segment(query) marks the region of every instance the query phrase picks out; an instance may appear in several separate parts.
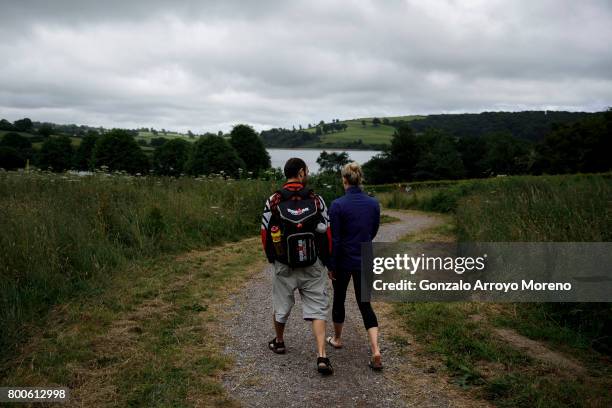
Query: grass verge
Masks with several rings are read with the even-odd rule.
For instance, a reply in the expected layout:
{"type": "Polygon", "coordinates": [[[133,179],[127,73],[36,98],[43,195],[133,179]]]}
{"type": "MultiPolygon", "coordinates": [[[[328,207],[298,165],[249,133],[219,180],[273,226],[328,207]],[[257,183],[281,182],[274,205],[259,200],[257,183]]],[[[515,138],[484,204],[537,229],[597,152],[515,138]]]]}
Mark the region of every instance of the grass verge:
{"type": "Polygon", "coordinates": [[[219,379],[219,372],[231,363],[222,353],[222,340],[219,335],[229,295],[239,288],[242,282],[264,266],[258,239],[252,238],[205,251],[197,250],[178,256],[164,256],[137,261],[112,276],[107,285],[95,296],[66,303],[51,312],[48,324],[33,335],[30,341],[21,347],[16,357],[6,362],[0,370],[1,383],[23,386],[59,385],[71,387],[71,406],[131,406],[166,407],[235,405],[227,398],[219,379]]]}
{"type": "MultiPolygon", "coordinates": [[[[592,346],[589,336],[572,326],[568,326],[551,317],[551,311],[546,312],[546,304],[517,304],[445,303],[402,303],[393,305],[393,313],[403,332],[414,338],[414,347],[404,346],[403,350],[417,353],[421,359],[434,361],[433,365],[423,368],[426,372],[440,366],[452,382],[475,396],[487,400],[500,407],[606,407],[612,405],[612,369],[608,357],[597,352],[592,346]],[[538,339],[538,346],[553,355],[556,359],[543,359],[531,349],[518,347],[499,334],[502,330],[516,331],[515,338],[538,339]],[[568,360],[581,370],[569,370],[554,360],[568,360]]],[[[456,240],[457,231],[454,217],[445,216],[445,224],[402,238],[408,242],[442,242],[456,240]]],[[[391,334],[393,341],[400,345],[408,345],[408,340],[401,332],[391,334]]]]}

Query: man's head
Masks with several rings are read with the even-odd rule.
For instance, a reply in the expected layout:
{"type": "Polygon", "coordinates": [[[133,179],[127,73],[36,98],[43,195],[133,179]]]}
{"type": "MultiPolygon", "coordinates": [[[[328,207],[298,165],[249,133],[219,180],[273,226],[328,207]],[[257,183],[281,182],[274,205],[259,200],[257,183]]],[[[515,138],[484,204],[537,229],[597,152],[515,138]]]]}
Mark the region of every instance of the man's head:
{"type": "Polygon", "coordinates": [[[286,179],[292,181],[297,181],[306,184],[308,176],[308,169],[305,162],[299,158],[290,158],[286,163],[284,167],[284,172],[286,179]]]}

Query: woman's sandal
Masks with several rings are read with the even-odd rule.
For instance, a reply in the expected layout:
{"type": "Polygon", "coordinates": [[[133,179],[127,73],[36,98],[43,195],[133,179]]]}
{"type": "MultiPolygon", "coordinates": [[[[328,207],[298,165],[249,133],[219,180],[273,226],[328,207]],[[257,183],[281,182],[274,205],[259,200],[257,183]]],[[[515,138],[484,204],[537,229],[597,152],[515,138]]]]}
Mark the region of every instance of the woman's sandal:
{"type": "Polygon", "coordinates": [[[331,336],[327,337],[326,342],[331,346],[336,349],[340,349],[344,346],[341,345],[338,345],[333,343],[333,338],[334,337],[331,336]]]}
{"type": "Polygon", "coordinates": [[[382,361],[381,360],[381,356],[373,356],[369,362],[368,365],[372,370],[379,371],[383,369],[382,361]]]}
{"type": "Polygon", "coordinates": [[[275,337],[268,344],[270,350],[271,350],[275,353],[279,354],[283,354],[287,351],[285,347],[284,342],[277,342],[275,337]]]}
{"type": "Polygon", "coordinates": [[[317,368],[318,372],[325,375],[329,375],[333,373],[333,368],[328,357],[318,357],[317,360],[317,368]]]}

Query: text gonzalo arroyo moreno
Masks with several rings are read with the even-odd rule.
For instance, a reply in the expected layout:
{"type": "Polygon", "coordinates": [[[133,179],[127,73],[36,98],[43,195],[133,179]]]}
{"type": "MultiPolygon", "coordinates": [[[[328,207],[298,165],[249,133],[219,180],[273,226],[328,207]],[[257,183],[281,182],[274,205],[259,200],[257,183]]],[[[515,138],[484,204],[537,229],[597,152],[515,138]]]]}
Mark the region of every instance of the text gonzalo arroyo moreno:
{"type": "MultiPolygon", "coordinates": [[[[419,279],[415,281],[407,279],[402,279],[392,282],[386,282],[382,279],[373,279],[372,288],[376,291],[498,291],[506,293],[512,291],[569,291],[573,288],[571,282],[537,282],[532,279],[528,280],[522,279],[518,282],[490,282],[477,279],[472,282],[462,280],[449,282],[433,281],[426,279],[419,279]]],[[[411,256],[407,254],[397,254],[392,257],[374,257],[372,270],[375,275],[380,275],[389,270],[398,271],[405,271],[414,276],[418,271],[451,271],[459,275],[469,272],[483,272],[486,268],[487,254],[477,257],[453,257],[427,256],[423,253],[419,256],[411,256]]]]}

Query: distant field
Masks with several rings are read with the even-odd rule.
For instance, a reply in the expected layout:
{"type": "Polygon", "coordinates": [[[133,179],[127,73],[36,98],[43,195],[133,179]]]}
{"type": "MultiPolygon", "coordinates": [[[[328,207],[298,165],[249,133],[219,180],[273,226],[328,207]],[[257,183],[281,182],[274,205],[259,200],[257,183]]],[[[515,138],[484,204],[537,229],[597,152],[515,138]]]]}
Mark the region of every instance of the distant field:
{"type": "Polygon", "coordinates": [[[8,131],[0,130],[0,138],[4,136],[4,134],[9,133],[17,133],[25,137],[31,137],[32,135],[28,133],[24,132],[8,131]]]}
{"type": "MultiPolygon", "coordinates": [[[[377,126],[372,125],[372,118],[358,118],[339,122],[349,125],[346,131],[322,135],[321,140],[321,145],[336,143],[354,142],[361,139],[364,144],[389,144],[395,129],[392,126],[381,124],[377,126]],[[361,124],[362,119],[367,122],[365,127],[361,124]]],[[[413,120],[421,118],[423,116],[400,116],[396,117],[388,117],[389,120],[413,120]]],[[[312,133],[316,132],[316,127],[305,130],[312,133]]]]}
{"type": "MultiPolygon", "coordinates": [[[[4,131],[0,131],[0,138],[1,138],[7,133],[17,133],[27,138],[31,138],[35,136],[37,136],[26,132],[4,131]]],[[[81,142],[81,138],[77,137],[70,137],[73,147],[77,147],[79,146],[81,142]]],[[[32,145],[35,148],[39,148],[42,146],[43,142],[33,142],[32,145]]],[[[59,135],[51,135],[51,137],[56,137],[59,135]]]]}
{"type": "MultiPolygon", "coordinates": [[[[68,137],[71,139],[71,143],[73,147],[78,147],[81,143],[81,141],[82,139],[78,137],[68,137]]],[[[39,148],[42,146],[43,142],[35,142],[31,145],[35,148],[39,148]]],[[[51,135],[51,137],[57,137],[57,135],[51,135]]]]}
{"type": "Polygon", "coordinates": [[[138,134],[137,138],[147,139],[159,137],[170,138],[168,139],[175,138],[181,138],[189,140],[189,139],[188,135],[174,132],[168,132],[165,134],[159,131],[157,135],[155,135],[151,132],[147,132],[139,131],[138,134]]]}

